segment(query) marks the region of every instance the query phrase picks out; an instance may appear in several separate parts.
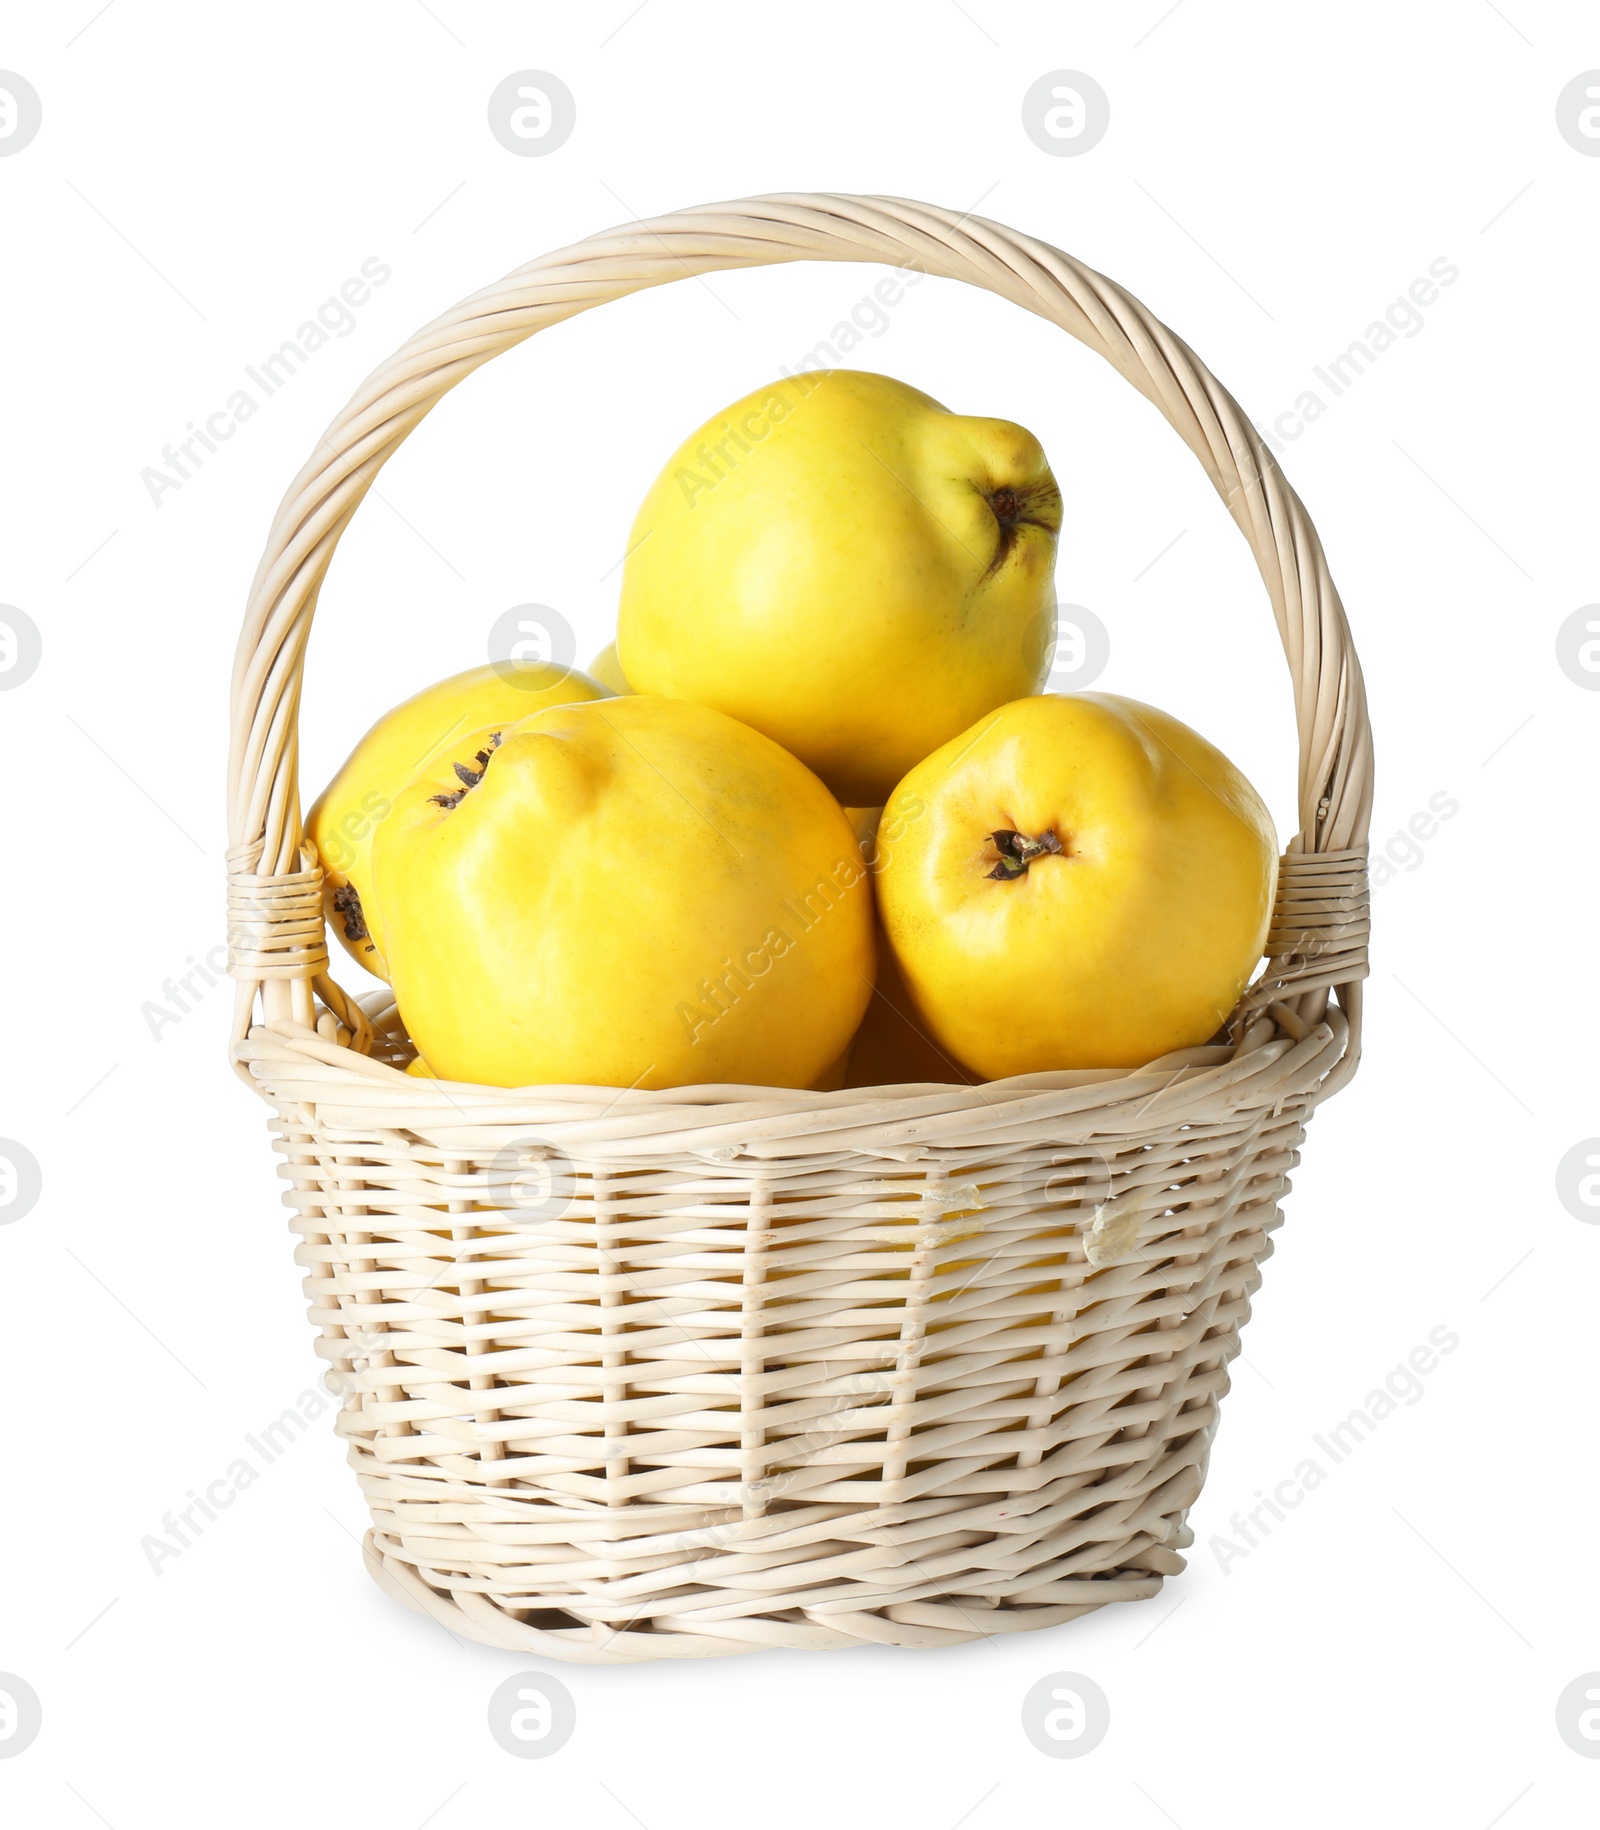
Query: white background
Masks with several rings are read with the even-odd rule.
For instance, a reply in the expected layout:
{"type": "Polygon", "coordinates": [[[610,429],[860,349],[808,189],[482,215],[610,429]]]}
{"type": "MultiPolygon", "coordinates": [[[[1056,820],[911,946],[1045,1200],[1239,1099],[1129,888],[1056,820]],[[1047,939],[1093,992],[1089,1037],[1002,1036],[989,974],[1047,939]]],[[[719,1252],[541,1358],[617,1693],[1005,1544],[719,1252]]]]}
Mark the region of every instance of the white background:
{"type": "MultiPolygon", "coordinates": [[[[43,1698],[41,1737],[0,1769],[0,1813],[17,1825],[272,1823],[706,1825],[1079,1823],[1131,1830],[1370,1820],[1518,1830],[1593,1821],[1600,1770],[1557,1737],[1557,1694],[1600,1661],[1594,1582],[1594,1269],[1600,1238],[1556,1199],[1557,1160],[1600,1128],[1594,1060],[1594,695],[1558,670],[1556,629],[1594,597],[1596,215],[1600,168],[1556,133],[1556,95],[1600,58],[1594,9],[1550,0],[1073,4],[874,0],[848,7],[385,0],[217,5],[81,0],[5,9],[0,57],[43,97],[39,138],[0,165],[4,404],[0,594],[43,630],[43,666],[0,704],[5,879],[0,1129],[40,1159],[43,1199],[1,1237],[4,1427],[0,1661],[43,1698]],[[361,1499],[325,1418],[159,1575],[140,1544],[317,1377],[261,1106],[226,1069],[227,991],[152,1036],[146,1006],[222,937],[226,684],[245,592],[278,497],[355,383],[419,324],[514,264],[635,214],[786,188],[894,192],[981,211],[1064,247],[1142,296],[1266,424],[1439,256],[1461,277],[1282,457],[1322,532],[1367,671],[1380,768],[1374,851],[1441,793],[1460,808],[1377,893],[1365,1067],[1315,1121],[1222,1420],[1189,1569],[1155,1601],[997,1643],[560,1671],[578,1706],[572,1741],[545,1761],[512,1760],[485,1729],[489,1692],[535,1660],[463,1644],[382,1597],[360,1569],[361,1499]],[[140,476],[372,255],[393,278],[198,474],[154,506],[140,476]],[[1210,1542],[1439,1325],[1461,1344],[1271,1537],[1223,1569],[1210,1542]],[[486,129],[490,90],[524,68],[555,71],[577,97],[577,131],[549,157],[514,158],[486,129]],[[1083,1759],[1048,1760],[1020,1732],[1020,1700],[1040,1676],[1089,1674],[1111,1699],[1111,1732],[1083,1759]],[[1021,130],[1023,92],[1059,68],[1089,71],[1111,98],[1110,132],[1082,157],[1047,156],[1021,130]]],[[[646,483],[686,431],[811,348],[879,276],[865,267],[797,266],[668,287],[560,326],[471,379],[393,461],[339,551],[309,655],[303,779],[314,790],[374,715],[430,679],[479,662],[493,617],[529,599],[561,608],[591,652],[609,638],[623,537],[646,483]]],[[[1106,687],[1165,705],[1228,749],[1292,830],[1294,745],[1289,684],[1247,550],[1192,459],[1142,400],[1061,334],[983,293],[926,281],[854,355],[966,411],[1014,416],[1041,436],[1067,494],[1058,588],[1111,628],[1106,687]]]]}

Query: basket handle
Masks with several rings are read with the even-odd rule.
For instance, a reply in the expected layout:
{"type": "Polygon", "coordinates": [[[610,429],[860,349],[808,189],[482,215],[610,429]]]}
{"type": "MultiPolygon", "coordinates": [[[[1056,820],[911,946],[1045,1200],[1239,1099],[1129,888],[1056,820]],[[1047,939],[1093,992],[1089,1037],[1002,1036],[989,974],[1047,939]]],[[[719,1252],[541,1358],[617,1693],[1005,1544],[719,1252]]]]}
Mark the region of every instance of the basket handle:
{"type": "Polygon", "coordinates": [[[1269,1009],[1290,1031],[1321,1020],[1329,991],[1336,990],[1351,1027],[1341,1080],[1355,1065],[1367,932],[1365,850],[1373,791],[1371,737],[1360,667],[1315,528],[1252,423],[1189,348],[1121,287],[1054,248],[985,219],[903,199],[829,194],[784,194],[696,208],[607,231],[521,267],[424,327],[367,379],[332,424],[280,504],[251,591],[234,667],[229,782],[230,970],[237,981],[235,1040],[245,1037],[259,990],[264,1019],[315,1024],[315,993],[363,1046],[367,1019],[330,978],[317,861],[303,852],[296,730],[306,642],[322,582],[340,536],[384,463],[442,396],[478,367],[540,330],[614,298],[700,273],[802,260],[882,262],[979,285],[1058,325],[1104,358],[1157,407],[1195,454],[1250,545],[1266,585],[1294,684],[1299,745],[1299,832],[1284,857],[1268,967],[1242,1008],[1269,1009]]]}

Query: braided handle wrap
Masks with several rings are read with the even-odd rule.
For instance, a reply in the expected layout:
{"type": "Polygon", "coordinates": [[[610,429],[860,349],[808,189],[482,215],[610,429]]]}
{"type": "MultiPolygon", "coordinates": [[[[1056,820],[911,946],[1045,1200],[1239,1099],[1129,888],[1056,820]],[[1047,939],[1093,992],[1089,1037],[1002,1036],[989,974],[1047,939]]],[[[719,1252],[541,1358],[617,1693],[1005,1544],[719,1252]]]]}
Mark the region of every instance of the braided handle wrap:
{"type": "Polygon", "coordinates": [[[1054,248],[988,220],[902,199],[828,194],[783,194],[691,209],[606,231],[523,266],[425,326],[367,380],[334,421],[279,506],[251,592],[234,668],[229,779],[231,905],[245,917],[233,940],[237,1037],[247,1033],[258,994],[265,1019],[315,1023],[314,992],[360,1027],[359,1008],[330,981],[324,937],[311,931],[297,769],[297,722],[305,647],[321,584],[340,536],[385,461],[444,394],[484,363],[544,328],[612,299],[697,274],[800,260],[882,262],[979,285],[1058,325],[1106,360],[1160,410],[1197,457],[1251,547],[1267,589],[1294,684],[1299,745],[1299,832],[1286,853],[1268,970],[1244,1007],[1267,1008],[1290,1026],[1318,1022],[1334,988],[1352,1024],[1346,1072],[1355,1065],[1367,928],[1365,850],[1372,796],[1371,736],[1360,669],[1318,535],[1250,420],[1188,347],[1121,287],[1054,248]],[[265,931],[278,911],[289,931],[272,938],[265,931]]]}

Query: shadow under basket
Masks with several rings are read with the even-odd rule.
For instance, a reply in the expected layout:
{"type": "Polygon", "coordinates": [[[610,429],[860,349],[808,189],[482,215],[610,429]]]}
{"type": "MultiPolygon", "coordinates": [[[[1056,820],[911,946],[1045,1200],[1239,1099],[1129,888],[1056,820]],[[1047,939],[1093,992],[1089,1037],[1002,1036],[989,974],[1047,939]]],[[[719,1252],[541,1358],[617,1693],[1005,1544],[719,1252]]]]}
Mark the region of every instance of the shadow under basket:
{"type": "Polygon", "coordinates": [[[459,1634],[496,1646],[592,1663],[869,1643],[932,1647],[1063,1622],[1109,1602],[1147,1598],[1180,1569],[1222,1394],[1310,1111],[1355,1071],[1366,960],[1370,740],[1359,668],[1314,529],[1243,412],[1185,346],[1119,287],[1056,250],[988,221],[898,199],[794,194],[706,207],[607,232],[520,269],[423,329],[361,387],[285,497],[253,590],[235,672],[229,891],[236,1067],[270,1103],[321,1352],[372,1519],[364,1554],[383,1589],[459,1634]],[[552,1086],[509,1090],[407,1077],[410,1049],[388,992],[352,999],[330,977],[320,872],[301,835],[295,734],[306,633],[335,543],[386,459],[450,386],[533,332],[609,299],[702,272],[803,259],[878,262],[976,283],[1050,320],[1106,358],[1161,411],[1199,458],[1256,555],[1291,666],[1298,714],[1300,831],[1283,858],[1267,961],[1218,1043],[1124,1072],[1044,1073],[976,1086],[884,1086],[821,1094],[726,1085],[655,1092],[552,1086]]]}

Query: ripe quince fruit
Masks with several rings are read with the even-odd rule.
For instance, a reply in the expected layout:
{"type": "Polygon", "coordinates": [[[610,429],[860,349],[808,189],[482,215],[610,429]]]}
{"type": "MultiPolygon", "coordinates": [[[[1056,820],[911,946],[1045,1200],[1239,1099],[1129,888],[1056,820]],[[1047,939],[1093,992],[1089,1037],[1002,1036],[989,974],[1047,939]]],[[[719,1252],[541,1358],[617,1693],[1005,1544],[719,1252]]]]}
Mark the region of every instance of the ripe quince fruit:
{"type": "Polygon", "coordinates": [[[630,694],[634,691],[622,673],[615,641],[601,650],[590,663],[587,671],[591,677],[606,687],[611,693],[619,695],[630,694]]]}
{"type": "Polygon", "coordinates": [[[549,705],[602,698],[609,690],[579,670],[553,664],[482,665],[435,683],[389,711],[367,732],[311,808],[305,823],[306,835],[316,849],[324,874],[323,892],[326,920],[353,958],[380,979],[390,979],[383,949],[383,915],[372,892],[370,864],[373,835],[408,782],[468,733],[503,728],[549,705]]]}
{"type": "Polygon", "coordinates": [[[372,862],[395,994],[409,1034],[438,1078],[507,1086],[542,1083],[655,1088],[728,1082],[805,1089],[827,1077],[847,1047],[871,993],[874,965],[871,890],[845,813],[810,770],[769,739],[713,709],[657,697],[633,696],[548,708],[499,732],[481,731],[449,749],[403,791],[376,835],[372,862]]]}
{"type": "Polygon", "coordinates": [[[1061,496],[1037,439],[1011,421],[954,415],[923,393],[882,375],[838,370],[777,381],[729,407],[689,437],[654,482],[633,525],[621,593],[617,643],[622,670],[636,691],[708,704],[761,730],[810,765],[846,805],[878,805],[912,765],[997,706],[1038,690],[1046,671],[1054,628],[1053,572],[1061,513],[1061,496]]]}
{"type": "Polygon", "coordinates": [[[926,1030],[938,1045],[985,1079],[1056,1069],[1126,1068],[1210,1039],[1231,1012],[1262,954],[1275,895],[1278,849],[1271,816],[1249,781],[1221,752],[1183,723],[1152,707],[1107,693],[1025,698],[996,711],[914,768],[886,804],[884,820],[899,819],[905,830],[884,855],[876,883],[884,932],[926,1030]]]}
{"type": "MultiPolygon", "coordinates": [[[[855,1036],[844,1067],[842,1085],[852,1087],[915,1083],[971,1084],[976,1078],[938,1047],[919,1020],[914,1003],[880,927],[875,931],[877,971],[872,999],[855,1036]]],[[[882,808],[846,808],[846,814],[856,834],[858,847],[870,871],[877,873],[907,820],[921,814],[922,803],[911,802],[885,828],[882,808]]]]}
{"type": "Polygon", "coordinates": [[[873,997],[860,1026],[851,1051],[844,1082],[849,1087],[931,1083],[969,1085],[979,1079],[936,1044],[918,1015],[916,1004],[904,982],[891,947],[882,940],[873,997]]]}

